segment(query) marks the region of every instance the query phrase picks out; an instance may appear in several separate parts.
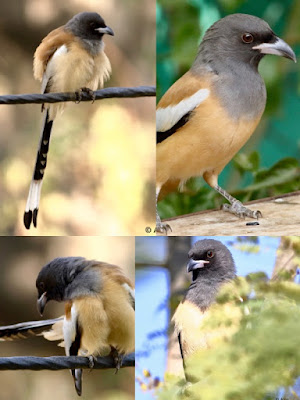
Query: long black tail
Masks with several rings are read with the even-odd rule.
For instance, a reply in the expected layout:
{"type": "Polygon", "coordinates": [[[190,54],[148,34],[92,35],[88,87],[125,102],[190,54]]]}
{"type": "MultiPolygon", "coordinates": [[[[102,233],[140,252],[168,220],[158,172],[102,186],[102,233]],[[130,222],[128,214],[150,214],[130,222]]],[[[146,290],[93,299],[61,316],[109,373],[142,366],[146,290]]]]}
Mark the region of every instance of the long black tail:
{"type": "Polygon", "coordinates": [[[4,326],[0,327],[0,341],[11,341],[17,339],[23,339],[29,337],[33,335],[38,335],[48,329],[52,328],[53,324],[54,324],[63,319],[63,317],[59,318],[45,320],[24,322],[12,325],[4,326]]]}
{"type": "Polygon", "coordinates": [[[30,187],[24,214],[24,224],[27,229],[29,229],[32,221],[35,228],[37,225],[37,218],[43,177],[47,162],[47,156],[49,148],[50,139],[53,122],[49,117],[49,113],[48,108],[45,112],[45,116],[37,154],[36,162],[34,171],[30,187]]]}
{"type": "MultiPolygon", "coordinates": [[[[69,355],[73,355],[77,356],[80,348],[81,342],[82,333],[77,321],[76,334],[75,338],[70,347],[68,350],[65,346],[66,354],[69,355]]],[[[82,369],[72,369],[71,372],[73,379],[74,379],[75,389],[78,396],[81,396],[82,392],[82,369]]]]}
{"type": "Polygon", "coordinates": [[[76,393],[79,395],[77,396],[81,396],[82,392],[82,369],[73,369],[75,370],[71,370],[71,371],[74,381],[76,393]]]}

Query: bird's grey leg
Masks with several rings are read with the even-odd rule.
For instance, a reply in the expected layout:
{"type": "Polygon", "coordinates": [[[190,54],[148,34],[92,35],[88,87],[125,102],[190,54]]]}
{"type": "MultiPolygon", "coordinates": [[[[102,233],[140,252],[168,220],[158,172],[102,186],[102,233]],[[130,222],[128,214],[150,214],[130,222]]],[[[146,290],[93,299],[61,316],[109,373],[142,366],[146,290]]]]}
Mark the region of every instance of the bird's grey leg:
{"type": "Polygon", "coordinates": [[[92,355],[88,355],[90,356],[87,356],[89,361],[89,368],[92,369],[94,368],[96,357],[92,355]]]}
{"type": "Polygon", "coordinates": [[[124,356],[124,354],[119,353],[117,349],[112,346],[111,345],[111,350],[110,355],[112,356],[115,363],[116,368],[115,373],[116,374],[119,370],[121,368],[124,356]]]}
{"type": "Polygon", "coordinates": [[[257,219],[262,217],[262,213],[259,210],[255,211],[249,209],[243,205],[240,201],[236,199],[218,185],[215,185],[214,188],[217,192],[221,194],[224,198],[230,202],[230,206],[229,204],[223,204],[222,207],[223,210],[234,214],[241,218],[249,217],[257,219]]]}
{"type": "Polygon", "coordinates": [[[156,190],[156,227],[155,231],[161,233],[168,234],[168,231],[169,229],[171,233],[172,231],[170,225],[162,223],[161,219],[158,213],[157,206],[157,202],[159,193],[161,188],[159,186],[156,190]]]}

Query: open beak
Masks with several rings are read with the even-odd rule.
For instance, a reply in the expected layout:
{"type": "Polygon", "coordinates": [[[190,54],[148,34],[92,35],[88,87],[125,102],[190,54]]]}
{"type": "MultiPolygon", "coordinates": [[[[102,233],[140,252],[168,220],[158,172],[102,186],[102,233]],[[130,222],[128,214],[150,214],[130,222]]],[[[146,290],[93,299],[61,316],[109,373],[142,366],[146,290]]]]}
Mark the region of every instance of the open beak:
{"type": "Polygon", "coordinates": [[[203,260],[196,260],[190,259],[187,265],[187,271],[188,273],[194,271],[194,270],[204,268],[206,264],[209,264],[209,261],[203,260]]]}
{"type": "Polygon", "coordinates": [[[290,46],[283,40],[277,37],[275,42],[273,43],[263,43],[259,45],[253,47],[254,50],[258,50],[263,54],[271,54],[285,57],[286,58],[290,59],[296,62],[296,57],[294,52],[290,46]]]}
{"type": "Polygon", "coordinates": [[[44,309],[46,304],[48,300],[46,294],[48,293],[44,292],[37,301],[37,307],[38,311],[42,317],[44,309]]]}
{"type": "Polygon", "coordinates": [[[114,32],[113,31],[110,27],[106,26],[104,29],[103,27],[95,29],[97,31],[103,34],[107,34],[113,36],[114,36],[114,32]]]}

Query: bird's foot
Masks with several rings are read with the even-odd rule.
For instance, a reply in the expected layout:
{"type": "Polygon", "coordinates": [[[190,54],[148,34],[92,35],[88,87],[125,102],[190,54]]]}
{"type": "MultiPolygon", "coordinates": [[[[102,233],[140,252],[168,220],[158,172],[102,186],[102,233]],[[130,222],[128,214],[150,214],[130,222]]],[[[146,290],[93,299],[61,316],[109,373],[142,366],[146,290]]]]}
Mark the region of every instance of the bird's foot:
{"type": "Polygon", "coordinates": [[[162,222],[157,210],[156,211],[156,225],[155,232],[157,232],[162,233],[168,235],[168,231],[169,229],[171,233],[172,231],[172,230],[169,224],[162,223],[162,222]]]}
{"type": "Polygon", "coordinates": [[[87,356],[89,361],[89,368],[92,369],[93,369],[95,365],[96,357],[92,355],[88,355],[90,356],[87,356]]]}
{"type": "Polygon", "coordinates": [[[89,88],[85,87],[84,87],[82,88],[81,88],[75,92],[76,98],[76,102],[74,103],[79,104],[81,102],[82,98],[82,93],[87,93],[90,97],[92,101],[92,105],[94,103],[95,99],[95,92],[89,88]]]}
{"type": "Polygon", "coordinates": [[[234,200],[231,204],[223,204],[222,206],[222,210],[229,212],[236,215],[241,218],[249,217],[252,218],[257,219],[262,217],[262,213],[258,210],[254,211],[246,207],[239,201],[238,200],[234,200]]]}
{"type": "Polygon", "coordinates": [[[119,353],[116,349],[112,347],[111,350],[110,354],[112,357],[114,361],[116,369],[115,372],[116,375],[119,370],[121,368],[124,356],[124,355],[119,353]]]}
{"type": "Polygon", "coordinates": [[[163,233],[164,234],[168,235],[168,231],[172,232],[172,230],[169,224],[165,224],[165,223],[160,222],[156,224],[155,232],[163,233]]]}

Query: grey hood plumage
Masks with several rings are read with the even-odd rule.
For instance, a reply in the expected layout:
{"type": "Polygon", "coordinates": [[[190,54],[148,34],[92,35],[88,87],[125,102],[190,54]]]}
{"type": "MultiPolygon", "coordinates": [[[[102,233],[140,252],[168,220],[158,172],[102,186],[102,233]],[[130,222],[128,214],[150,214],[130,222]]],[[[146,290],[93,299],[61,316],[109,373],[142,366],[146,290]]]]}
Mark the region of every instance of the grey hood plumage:
{"type": "Polygon", "coordinates": [[[207,30],[199,47],[198,53],[190,71],[199,75],[213,74],[213,90],[230,117],[237,120],[241,117],[251,119],[260,118],[264,110],[266,102],[266,90],[264,82],[258,71],[259,62],[267,53],[282,56],[297,61],[294,52],[285,42],[276,35],[265,21],[255,16],[244,14],[231,14],[217,21],[207,30]],[[242,40],[245,34],[250,35],[249,43],[242,40]]]}
{"type": "Polygon", "coordinates": [[[212,239],[205,239],[196,242],[191,249],[189,253],[189,260],[187,268],[188,272],[192,272],[192,282],[186,294],[185,299],[196,305],[204,312],[215,300],[216,295],[221,285],[236,278],[236,270],[233,258],[228,248],[219,241],[212,239]]]}
{"type": "Polygon", "coordinates": [[[92,267],[100,263],[98,261],[88,260],[82,257],[64,257],[60,258],[56,258],[42,268],[36,280],[36,285],[38,292],[38,307],[41,314],[42,314],[46,303],[51,300],[62,301],[69,301],[82,296],[91,296],[99,294],[101,287],[101,278],[98,270],[92,267]]]}

